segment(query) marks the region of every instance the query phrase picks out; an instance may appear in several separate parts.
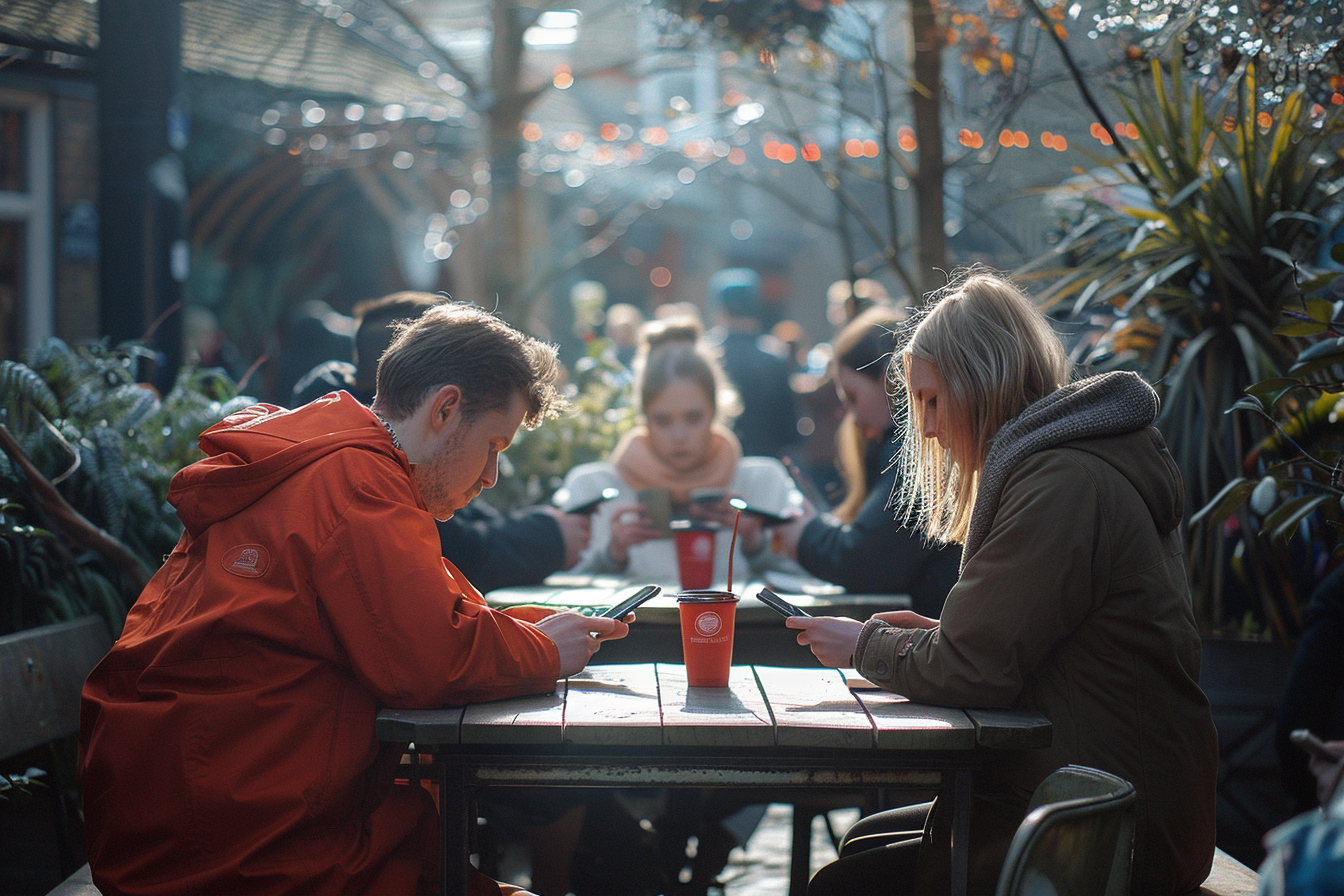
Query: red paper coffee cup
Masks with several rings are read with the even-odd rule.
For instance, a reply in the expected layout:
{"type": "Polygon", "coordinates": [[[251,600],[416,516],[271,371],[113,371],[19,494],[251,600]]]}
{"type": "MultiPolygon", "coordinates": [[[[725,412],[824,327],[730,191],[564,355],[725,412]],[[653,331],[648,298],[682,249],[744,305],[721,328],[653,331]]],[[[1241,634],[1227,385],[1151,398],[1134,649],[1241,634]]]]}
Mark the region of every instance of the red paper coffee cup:
{"type": "Polygon", "coordinates": [[[728,687],[731,664],[736,606],[739,597],[729,592],[702,590],[689,590],[679,593],[678,597],[684,658],[688,685],[695,687],[728,687]]]}
{"type": "Polygon", "coordinates": [[[673,526],[681,588],[685,591],[707,589],[712,586],[714,569],[715,535],[718,527],[687,521],[674,521],[673,526]]]}

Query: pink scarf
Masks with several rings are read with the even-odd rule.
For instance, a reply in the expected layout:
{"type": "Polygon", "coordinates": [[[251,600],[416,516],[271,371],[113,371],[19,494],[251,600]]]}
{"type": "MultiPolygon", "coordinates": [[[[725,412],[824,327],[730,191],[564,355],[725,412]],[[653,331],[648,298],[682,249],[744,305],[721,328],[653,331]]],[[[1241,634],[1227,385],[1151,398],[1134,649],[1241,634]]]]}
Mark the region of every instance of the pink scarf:
{"type": "Polygon", "coordinates": [[[741,454],[740,444],[732,431],[716,423],[711,432],[710,446],[704,462],[693,470],[685,471],[676,470],[657,457],[650,445],[646,426],[638,426],[625,434],[612,452],[610,461],[625,482],[635,489],[665,488],[669,491],[674,502],[685,503],[693,489],[702,488],[726,489],[732,480],[741,454]]]}

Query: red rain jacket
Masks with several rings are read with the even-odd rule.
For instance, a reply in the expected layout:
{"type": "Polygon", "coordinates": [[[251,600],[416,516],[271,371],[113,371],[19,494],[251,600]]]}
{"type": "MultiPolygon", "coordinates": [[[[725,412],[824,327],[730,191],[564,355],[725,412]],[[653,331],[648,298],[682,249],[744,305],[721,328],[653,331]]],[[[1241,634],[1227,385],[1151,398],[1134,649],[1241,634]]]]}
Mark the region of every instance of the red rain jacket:
{"type": "Polygon", "coordinates": [[[435,881],[437,853],[434,807],[423,789],[392,784],[403,745],[380,745],[374,737],[374,717],[381,708],[430,708],[551,691],[560,670],[554,642],[533,626],[487,608],[478,591],[441,555],[437,528],[416,491],[409,464],[372,412],[343,392],[290,411],[260,404],[229,417],[200,436],[207,457],[176,475],[168,494],[187,530],[130,612],[122,636],[84,685],[80,761],[93,878],[104,894],[411,894],[435,881]]]}

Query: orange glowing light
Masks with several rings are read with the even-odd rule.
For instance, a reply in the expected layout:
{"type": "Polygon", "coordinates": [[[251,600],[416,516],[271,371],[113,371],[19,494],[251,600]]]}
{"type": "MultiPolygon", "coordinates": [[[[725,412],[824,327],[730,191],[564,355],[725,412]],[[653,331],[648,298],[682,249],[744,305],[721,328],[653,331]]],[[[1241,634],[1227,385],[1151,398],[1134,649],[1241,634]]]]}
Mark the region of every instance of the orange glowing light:
{"type": "Polygon", "coordinates": [[[797,150],[792,144],[780,144],[777,157],[780,162],[785,164],[789,164],[795,161],[797,157],[797,150]]]}
{"type": "Polygon", "coordinates": [[[762,151],[766,158],[773,160],[778,160],[781,145],[777,140],[768,140],[763,144],[762,151]]]}
{"type": "Polygon", "coordinates": [[[1137,140],[1139,137],[1139,130],[1134,123],[1129,123],[1125,129],[1125,136],[1131,140],[1137,140]]]}
{"type": "Polygon", "coordinates": [[[819,146],[813,143],[803,144],[801,152],[802,158],[809,162],[815,162],[820,160],[821,154],[819,146]]]}
{"type": "Polygon", "coordinates": [[[641,130],[641,139],[645,142],[655,146],[665,144],[668,138],[668,133],[664,128],[655,126],[641,130]]]}
{"type": "Polygon", "coordinates": [[[1056,151],[1062,152],[1068,150],[1068,140],[1062,135],[1056,135],[1054,140],[1053,147],[1056,151]]]}
{"type": "Polygon", "coordinates": [[[846,155],[855,158],[860,158],[863,154],[863,142],[857,139],[851,138],[845,142],[844,148],[846,155]]]}
{"type": "Polygon", "coordinates": [[[1272,116],[1267,111],[1260,111],[1257,116],[1257,124],[1263,128],[1269,128],[1273,122],[1272,116]]]}
{"type": "Polygon", "coordinates": [[[619,127],[613,123],[607,122],[601,126],[599,132],[603,140],[610,141],[615,141],[619,136],[619,127]]]}
{"type": "Polygon", "coordinates": [[[664,288],[668,286],[672,279],[672,274],[668,268],[660,266],[653,269],[649,274],[650,281],[656,288],[664,288]]]}
{"type": "Polygon", "coordinates": [[[539,124],[532,122],[524,122],[521,127],[521,135],[527,142],[536,142],[540,140],[542,136],[542,130],[539,124]]]}
{"type": "Polygon", "coordinates": [[[863,156],[870,158],[875,158],[879,155],[880,149],[876,141],[872,139],[863,140],[863,156]]]}
{"type": "Polygon", "coordinates": [[[573,85],[574,81],[573,75],[568,72],[557,72],[553,78],[553,85],[558,89],[563,90],[567,89],[573,85]]]}
{"type": "Polygon", "coordinates": [[[917,145],[913,130],[908,126],[901,126],[898,130],[898,146],[904,151],[909,152],[914,151],[917,145]]]}
{"type": "Polygon", "coordinates": [[[1331,103],[1335,105],[1339,105],[1344,104],[1344,94],[1334,93],[1331,97],[1331,103]]]}
{"type": "Polygon", "coordinates": [[[729,150],[727,157],[730,164],[735,165],[743,165],[746,161],[746,152],[740,147],[734,147],[729,150]]]}
{"type": "Polygon", "coordinates": [[[1019,148],[1025,148],[1029,146],[1029,139],[1024,131],[1019,130],[1014,133],[1013,138],[1014,145],[1019,148]]]}

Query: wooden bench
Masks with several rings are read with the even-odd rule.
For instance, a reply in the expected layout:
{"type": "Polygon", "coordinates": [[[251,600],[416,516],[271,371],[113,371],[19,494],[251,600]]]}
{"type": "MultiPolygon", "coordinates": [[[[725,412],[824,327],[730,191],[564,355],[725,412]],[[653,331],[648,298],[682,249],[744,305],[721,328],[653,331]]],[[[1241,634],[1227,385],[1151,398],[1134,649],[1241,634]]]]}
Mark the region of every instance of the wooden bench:
{"type": "MultiPolygon", "coordinates": [[[[36,628],[0,637],[0,759],[8,759],[45,744],[76,734],[79,729],[80,693],[88,674],[109,649],[111,642],[106,624],[101,617],[90,616],[68,622],[36,628]]],[[[89,865],[85,864],[51,893],[61,896],[100,896],[90,877],[89,865]]]]}

